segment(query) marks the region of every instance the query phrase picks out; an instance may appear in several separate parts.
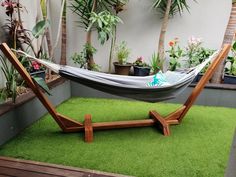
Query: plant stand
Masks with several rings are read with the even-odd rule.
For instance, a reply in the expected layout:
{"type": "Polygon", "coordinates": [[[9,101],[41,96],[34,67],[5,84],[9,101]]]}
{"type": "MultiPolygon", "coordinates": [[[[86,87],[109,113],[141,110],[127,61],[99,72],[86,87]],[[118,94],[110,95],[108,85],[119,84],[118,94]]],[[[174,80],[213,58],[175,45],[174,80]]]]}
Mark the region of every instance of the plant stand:
{"type": "Polygon", "coordinates": [[[161,116],[158,112],[154,111],[150,111],[149,114],[150,119],[137,120],[127,121],[107,122],[97,123],[92,123],[91,115],[86,115],[84,123],[81,123],[63,115],[59,114],[53,106],[38,87],[37,83],[34,83],[30,76],[23,66],[14,54],[7,45],[4,43],[0,45],[0,48],[5,55],[21,75],[25,80],[28,85],[33,91],[45,107],[62,130],[64,132],[70,133],[73,132],[79,132],[81,131],[85,132],[85,142],[93,142],[93,130],[115,129],[119,128],[140,127],[146,127],[150,126],[157,125],[161,128],[162,132],[165,136],[170,136],[170,125],[177,125],[181,123],[186,114],[193,104],[203,89],[206,84],[212,76],[215,71],[217,67],[222,61],[228,53],[230,49],[230,45],[225,45],[224,47],[215,59],[208,68],[206,72],[194,89],[184,104],[178,109],[165,117],[161,116]]]}

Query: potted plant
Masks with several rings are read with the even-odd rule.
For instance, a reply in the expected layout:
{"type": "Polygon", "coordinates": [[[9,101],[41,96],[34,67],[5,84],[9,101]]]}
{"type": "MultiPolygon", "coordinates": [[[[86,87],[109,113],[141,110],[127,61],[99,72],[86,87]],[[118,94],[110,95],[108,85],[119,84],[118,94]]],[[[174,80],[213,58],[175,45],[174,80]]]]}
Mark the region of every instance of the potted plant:
{"type": "Polygon", "coordinates": [[[134,74],[136,76],[148,76],[150,73],[151,67],[145,62],[144,62],[142,57],[138,57],[134,63],[133,62],[134,74]]]}
{"type": "Polygon", "coordinates": [[[162,65],[161,58],[160,60],[159,54],[153,53],[151,59],[150,64],[151,62],[151,74],[155,74],[159,72],[162,65]]]}
{"type": "Polygon", "coordinates": [[[123,41],[120,45],[116,47],[116,55],[118,62],[115,62],[113,63],[115,68],[115,73],[121,75],[129,75],[130,69],[132,65],[132,63],[128,63],[127,61],[129,57],[130,53],[130,49],[127,48],[127,46],[126,42],[123,41]]]}
{"type": "Polygon", "coordinates": [[[228,56],[227,61],[225,67],[224,79],[224,83],[229,84],[236,84],[236,57],[234,56],[235,57],[228,56]]]}
{"type": "Polygon", "coordinates": [[[45,71],[45,67],[44,67],[39,63],[35,61],[32,61],[31,63],[31,67],[28,68],[28,71],[32,77],[38,77],[43,79],[44,81],[45,79],[45,75],[46,77],[45,71]]]}

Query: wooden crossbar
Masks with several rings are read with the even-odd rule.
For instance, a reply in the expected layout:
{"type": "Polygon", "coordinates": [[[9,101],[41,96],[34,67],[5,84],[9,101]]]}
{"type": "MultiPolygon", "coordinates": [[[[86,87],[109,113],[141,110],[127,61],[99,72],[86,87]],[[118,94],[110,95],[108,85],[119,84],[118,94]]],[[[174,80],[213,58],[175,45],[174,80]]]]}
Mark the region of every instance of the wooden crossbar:
{"type": "Polygon", "coordinates": [[[220,62],[226,57],[229,52],[231,46],[228,44],[224,45],[224,46],[218,55],[215,59],[210,65],[204,75],[193,90],[184,105],[179,108],[175,111],[164,117],[160,115],[157,111],[154,110],[149,112],[149,118],[151,119],[138,120],[122,121],[110,122],[92,123],[92,119],[91,115],[85,115],[85,119],[84,123],[81,123],[58,113],[53,105],[49,101],[47,97],[45,97],[43,93],[39,88],[33,81],[31,77],[23,66],[19,61],[16,56],[5,43],[0,44],[0,48],[5,55],[16,69],[24,79],[29,87],[30,87],[41,102],[48,111],[59,126],[64,132],[74,132],[85,131],[85,142],[93,142],[93,131],[95,130],[114,129],[121,128],[140,127],[144,127],[158,125],[162,131],[165,136],[170,136],[170,125],[176,125],[180,124],[184,117],[195,101],[205,86],[212,76],[220,62]]]}

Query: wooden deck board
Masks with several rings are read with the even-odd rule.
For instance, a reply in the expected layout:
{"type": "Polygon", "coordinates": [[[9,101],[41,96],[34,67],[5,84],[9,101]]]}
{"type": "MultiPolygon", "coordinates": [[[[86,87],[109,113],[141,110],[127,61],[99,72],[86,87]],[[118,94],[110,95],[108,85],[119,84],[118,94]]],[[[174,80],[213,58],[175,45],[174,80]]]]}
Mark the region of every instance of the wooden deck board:
{"type": "Polygon", "coordinates": [[[107,173],[91,170],[82,169],[78,168],[59,165],[50,164],[46,163],[31,161],[27,160],[23,160],[6,157],[0,157],[0,177],[14,176],[17,177],[24,177],[28,176],[33,177],[123,177],[125,176],[111,173],[107,173]]]}

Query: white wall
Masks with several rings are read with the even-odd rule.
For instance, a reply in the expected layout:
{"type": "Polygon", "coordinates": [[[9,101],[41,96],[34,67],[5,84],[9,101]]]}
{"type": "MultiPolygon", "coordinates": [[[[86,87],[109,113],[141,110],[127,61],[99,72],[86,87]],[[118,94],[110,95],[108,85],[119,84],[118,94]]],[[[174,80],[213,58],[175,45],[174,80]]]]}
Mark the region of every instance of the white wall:
{"type": "MultiPolygon", "coordinates": [[[[166,45],[168,41],[176,37],[178,37],[182,42],[182,44],[186,44],[187,39],[191,36],[202,37],[204,41],[204,46],[216,49],[220,47],[222,42],[229,16],[231,7],[231,0],[197,0],[198,3],[188,0],[190,7],[190,13],[186,12],[181,16],[177,15],[172,19],[170,20],[166,38],[166,45]]],[[[158,41],[161,23],[161,19],[157,11],[151,9],[152,1],[142,0],[130,0],[126,10],[119,15],[125,23],[118,26],[118,43],[125,39],[132,51],[130,61],[134,61],[139,56],[144,56],[148,62],[154,50],[156,50],[158,41]]],[[[68,33],[67,52],[68,60],[73,53],[81,51],[81,49],[85,41],[85,35],[84,30],[77,27],[76,21],[78,17],[69,10],[68,9],[67,28],[68,33]]],[[[108,41],[104,46],[100,46],[97,40],[96,33],[94,32],[93,42],[98,51],[95,57],[96,63],[102,66],[103,71],[108,71],[108,61],[110,45],[108,41]]],[[[72,64],[72,60],[68,62],[72,64]]]]}

